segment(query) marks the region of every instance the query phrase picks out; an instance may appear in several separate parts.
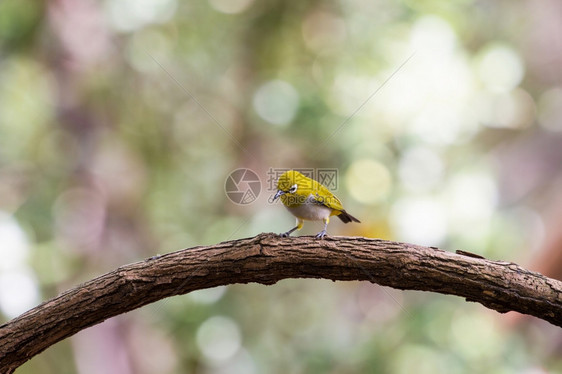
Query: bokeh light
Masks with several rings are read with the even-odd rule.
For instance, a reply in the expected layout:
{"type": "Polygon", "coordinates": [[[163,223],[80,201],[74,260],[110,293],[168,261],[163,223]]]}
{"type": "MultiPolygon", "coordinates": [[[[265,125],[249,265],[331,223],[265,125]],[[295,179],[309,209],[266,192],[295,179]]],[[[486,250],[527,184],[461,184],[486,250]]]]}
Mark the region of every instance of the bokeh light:
{"type": "Polygon", "coordinates": [[[525,69],[520,57],[513,49],[506,45],[494,43],[484,47],[476,61],[479,78],[486,88],[493,92],[507,92],[518,86],[524,76],[525,69]]]}
{"type": "Polygon", "coordinates": [[[105,7],[109,22],[116,30],[126,32],[132,31],[143,27],[151,23],[156,23],[168,21],[174,14],[177,7],[177,0],[105,0],[105,7]]]}
{"type": "Polygon", "coordinates": [[[241,334],[236,322],[227,317],[221,316],[213,316],[202,323],[197,332],[197,344],[203,355],[211,364],[215,364],[223,362],[232,358],[241,347],[241,334]]]}
{"type": "Polygon", "coordinates": [[[410,197],[401,199],[395,203],[392,209],[390,217],[391,223],[396,235],[399,240],[429,246],[438,246],[442,244],[447,237],[448,224],[446,208],[442,202],[437,198],[425,197],[410,197]]]}
{"type": "MultiPolygon", "coordinates": [[[[562,23],[559,1],[525,2],[407,2],[354,0],[339,3],[238,0],[179,1],[175,0],[32,1],[4,0],[0,2],[0,287],[0,323],[72,287],[117,267],[176,250],[252,236],[262,232],[281,233],[294,226],[294,218],[279,202],[269,203],[268,169],[275,168],[337,169],[336,195],[361,224],[331,220],[328,234],[374,237],[474,252],[495,260],[515,262],[551,277],[561,278],[559,222],[562,216],[562,96],[560,30],[562,23]],[[228,173],[240,168],[250,168],[260,177],[263,192],[252,204],[233,205],[223,191],[228,173]]],[[[189,373],[202,374],[233,373],[498,372],[562,372],[558,330],[521,316],[501,315],[456,297],[385,288],[370,284],[292,278],[270,286],[251,284],[216,287],[173,298],[109,320],[49,349],[23,366],[20,373],[189,373]]],[[[307,223],[297,235],[317,234],[323,223],[307,223]]]]}
{"type": "Polygon", "coordinates": [[[190,293],[188,296],[190,299],[198,303],[207,304],[211,304],[216,302],[221,299],[221,298],[225,293],[227,289],[227,286],[221,286],[212,288],[200,290],[190,293]]]}
{"type": "Polygon", "coordinates": [[[467,172],[454,176],[449,182],[444,192],[450,213],[451,218],[450,222],[458,223],[458,230],[461,231],[470,226],[474,231],[479,226],[487,227],[490,223],[491,218],[498,202],[497,191],[495,183],[491,176],[486,173],[469,173],[467,172]]]}
{"type": "Polygon", "coordinates": [[[3,261],[0,261],[0,270],[5,271],[19,268],[20,266],[25,265],[29,254],[29,243],[25,233],[14,218],[5,212],[0,211],[0,241],[2,244],[0,247],[0,257],[3,261]]]}
{"type": "Polygon", "coordinates": [[[436,187],[441,184],[444,172],[444,166],[443,161],[440,156],[433,149],[426,147],[419,146],[406,150],[403,154],[399,164],[398,172],[402,183],[404,187],[413,192],[426,192],[436,187]]]}
{"type": "Polygon", "coordinates": [[[249,7],[250,7],[254,0],[209,0],[209,1],[213,8],[220,12],[230,14],[235,14],[240,13],[244,11],[249,7]]]}
{"type": "Polygon", "coordinates": [[[38,304],[40,297],[37,281],[33,273],[29,268],[21,267],[16,270],[7,271],[0,273],[0,309],[2,313],[11,318],[14,318],[38,304]]]}
{"type": "Polygon", "coordinates": [[[40,299],[39,290],[36,278],[28,263],[29,249],[29,242],[25,233],[14,218],[4,212],[0,211],[0,252],[1,261],[0,262],[0,311],[5,315],[11,318],[15,317],[36,305],[40,299]]]}
{"type": "Polygon", "coordinates": [[[380,202],[389,195],[392,184],[392,179],[390,173],[386,167],[381,163],[371,159],[362,159],[353,162],[345,174],[346,187],[353,198],[362,203],[367,204],[375,204],[380,202]]]}
{"type": "Polygon", "coordinates": [[[292,121],[296,114],[299,103],[299,95],[292,85],[285,81],[279,80],[274,80],[264,83],[256,92],[253,100],[254,108],[260,117],[271,124],[278,125],[287,125],[292,121]]]}

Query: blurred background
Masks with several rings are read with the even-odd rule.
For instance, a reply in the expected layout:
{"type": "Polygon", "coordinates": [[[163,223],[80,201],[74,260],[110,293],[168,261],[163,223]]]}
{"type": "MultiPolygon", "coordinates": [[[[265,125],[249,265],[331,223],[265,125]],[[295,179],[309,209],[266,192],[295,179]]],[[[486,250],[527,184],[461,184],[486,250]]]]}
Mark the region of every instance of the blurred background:
{"type": "MultiPolygon", "coordinates": [[[[360,235],[470,251],[492,259],[510,261],[562,280],[562,2],[554,1],[351,1],[213,0],[186,3],[176,0],[35,1],[2,0],[0,8],[0,323],[75,285],[127,263],[179,249],[290,229],[295,219],[279,204],[269,204],[268,170],[272,168],[330,168],[338,170],[337,196],[362,223],[345,225],[335,219],[328,229],[331,235],[360,235]],[[236,204],[225,194],[225,182],[233,169],[250,168],[261,180],[259,197],[246,204],[236,204]]],[[[562,373],[562,330],[547,323],[511,313],[504,316],[453,296],[390,289],[368,283],[315,280],[284,280],[273,286],[232,285],[167,299],[104,322],[54,346],[21,367],[17,373],[370,373],[562,373]]],[[[321,224],[307,223],[301,234],[316,234],[321,224]]]]}

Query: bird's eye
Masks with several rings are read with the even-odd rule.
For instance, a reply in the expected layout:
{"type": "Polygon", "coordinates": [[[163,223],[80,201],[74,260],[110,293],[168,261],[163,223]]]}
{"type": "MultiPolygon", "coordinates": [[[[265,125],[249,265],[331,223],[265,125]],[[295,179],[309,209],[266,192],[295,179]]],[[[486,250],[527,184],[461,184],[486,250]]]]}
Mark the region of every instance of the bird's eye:
{"type": "Polygon", "coordinates": [[[297,191],[297,184],[295,184],[292,186],[291,187],[289,191],[289,193],[293,193],[297,191]]]}

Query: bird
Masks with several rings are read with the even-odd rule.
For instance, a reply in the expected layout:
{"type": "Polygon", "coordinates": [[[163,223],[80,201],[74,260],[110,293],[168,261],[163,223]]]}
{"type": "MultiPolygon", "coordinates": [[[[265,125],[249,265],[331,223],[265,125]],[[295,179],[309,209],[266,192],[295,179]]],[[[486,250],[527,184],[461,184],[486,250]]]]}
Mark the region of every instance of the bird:
{"type": "Polygon", "coordinates": [[[303,226],[304,220],[313,221],[323,221],[325,227],[315,237],[322,240],[327,234],[327,227],[331,216],[336,216],[341,219],[344,223],[354,222],[361,223],[358,219],[346,212],[340,200],[326,187],[317,181],[308,177],[297,171],[291,169],[280,176],[277,183],[277,191],[273,198],[273,202],[280,198],[285,207],[296,217],[296,226],[286,232],[279,234],[283,237],[288,237],[296,230],[300,230],[303,226]]]}

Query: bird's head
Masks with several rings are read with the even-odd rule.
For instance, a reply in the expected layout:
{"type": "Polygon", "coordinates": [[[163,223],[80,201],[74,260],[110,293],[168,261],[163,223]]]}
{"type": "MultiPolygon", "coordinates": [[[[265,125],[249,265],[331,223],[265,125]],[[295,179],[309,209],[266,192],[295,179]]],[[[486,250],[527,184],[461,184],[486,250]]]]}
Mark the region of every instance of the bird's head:
{"type": "Polygon", "coordinates": [[[274,202],[277,199],[282,196],[289,197],[296,197],[300,195],[304,196],[308,196],[312,187],[312,180],[299,172],[293,170],[289,170],[280,176],[278,180],[277,187],[278,190],[273,199],[274,202]]]}

